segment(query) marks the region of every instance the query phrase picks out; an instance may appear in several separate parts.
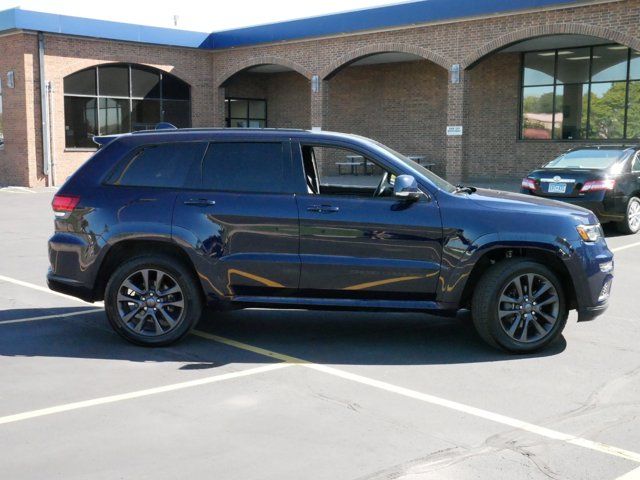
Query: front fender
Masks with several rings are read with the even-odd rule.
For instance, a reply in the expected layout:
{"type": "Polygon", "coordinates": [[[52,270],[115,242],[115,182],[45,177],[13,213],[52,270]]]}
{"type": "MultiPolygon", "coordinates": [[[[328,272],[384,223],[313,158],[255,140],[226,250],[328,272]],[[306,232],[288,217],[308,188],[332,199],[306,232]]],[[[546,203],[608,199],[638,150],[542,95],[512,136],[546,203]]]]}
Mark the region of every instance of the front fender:
{"type": "Polygon", "coordinates": [[[472,242],[464,242],[459,237],[453,236],[449,237],[443,247],[442,265],[437,294],[437,300],[444,305],[448,305],[452,308],[460,307],[464,291],[468,281],[474,269],[480,260],[491,252],[501,249],[517,249],[522,248],[539,250],[556,255],[561,259],[566,261],[572,257],[574,253],[570,244],[563,238],[543,234],[532,240],[530,233],[525,236],[517,233],[512,235],[501,233],[491,233],[479,237],[472,242]]]}

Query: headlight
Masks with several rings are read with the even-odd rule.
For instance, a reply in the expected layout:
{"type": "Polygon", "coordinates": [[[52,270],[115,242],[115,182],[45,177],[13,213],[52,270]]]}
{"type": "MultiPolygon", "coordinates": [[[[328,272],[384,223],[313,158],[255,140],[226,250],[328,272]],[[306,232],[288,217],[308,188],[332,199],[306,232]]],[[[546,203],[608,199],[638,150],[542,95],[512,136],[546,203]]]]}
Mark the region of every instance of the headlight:
{"type": "Polygon", "coordinates": [[[590,242],[595,242],[603,237],[603,232],[599,223],[594,225],[580,225],[576,227],[579,234],[583,241],[590,242]]]}

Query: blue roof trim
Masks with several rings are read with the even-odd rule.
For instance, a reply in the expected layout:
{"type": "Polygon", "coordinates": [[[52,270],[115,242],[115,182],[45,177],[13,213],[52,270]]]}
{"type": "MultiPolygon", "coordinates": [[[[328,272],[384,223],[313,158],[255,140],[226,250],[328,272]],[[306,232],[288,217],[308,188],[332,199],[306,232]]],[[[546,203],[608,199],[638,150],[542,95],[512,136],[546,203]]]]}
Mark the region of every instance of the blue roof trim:
{"type": "Polygon", "coordinates": [[[117,22],[84,18],[25,10],[16,8],[0,12],[0,31],[16,29],[29,30],[106,39],[164,45],[208,49],[213,48],[211,35],[207,33],[139,25],[117,22]]]}
{"type": "Polygon", "coordinates": [[[555,6],[570,6],[585,2],[585,0],[418,0],[410,2],[346,12],[211,33],[189,31],[116,22],[24,10],[17,8],[0,11],[0,32],[14,29],[29,30],[106,39],[205,49],[218,49],[292,40],[314,37],[354,33],[360,31],[373,30],[504,13],[555,6]]]}
{"type": "Polygon", "coordinates": [[[215,49],[300,39],[307,37],[314,37],[349,33],[366,30],[371,30],[450,20],[467,17],[480,16],[560,5],[568,5],[585,2],[580,0],[422,0],[412,2],[308,18],[218,32],[211,35],[215,49]]]}

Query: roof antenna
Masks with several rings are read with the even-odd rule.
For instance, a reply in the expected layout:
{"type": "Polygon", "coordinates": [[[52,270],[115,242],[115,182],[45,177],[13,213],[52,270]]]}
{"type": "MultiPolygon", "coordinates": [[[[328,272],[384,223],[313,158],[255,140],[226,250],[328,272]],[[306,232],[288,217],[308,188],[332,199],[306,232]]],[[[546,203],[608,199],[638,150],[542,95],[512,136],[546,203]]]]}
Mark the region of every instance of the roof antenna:
{"type": "Polygon", "coordinates": [[[173,19],[174,27],[177,27],[178,26],[179,16],[180,15],[173,15],[173,19]]]}

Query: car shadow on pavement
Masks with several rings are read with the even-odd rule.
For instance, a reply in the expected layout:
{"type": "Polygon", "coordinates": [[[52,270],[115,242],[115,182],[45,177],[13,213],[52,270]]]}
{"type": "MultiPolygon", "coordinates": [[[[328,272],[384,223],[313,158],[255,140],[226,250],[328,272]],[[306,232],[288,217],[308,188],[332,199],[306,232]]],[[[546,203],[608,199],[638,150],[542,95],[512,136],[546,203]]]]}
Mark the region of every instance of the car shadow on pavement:
{"type": "MultiPolygon", "coordinates": [[[[255,310],[224,312],[205,311],[197,330],[317,363],[353,365],[434,365],[508,361],[557,355],[566,349],[566,341],[562,336],[542,351],[531,355],[512,355],[490,348],[477,336],[468,313],[449,318],[416,313],[386,313],[282,310],[255,310]]],[[[8,324],[11,320],[36,316],[63,315],[84,310],[75,308],[0,311],[0,356],[100,358],[138,362],[180,362],[179,370],[212,369],[222,365],[248,363],[252,364],[269,363],[277,361],[258,354],[193,335],[170,347],[148,348],[131,345],[112,332],[102,311],[38,321],[8,324]]]]}

